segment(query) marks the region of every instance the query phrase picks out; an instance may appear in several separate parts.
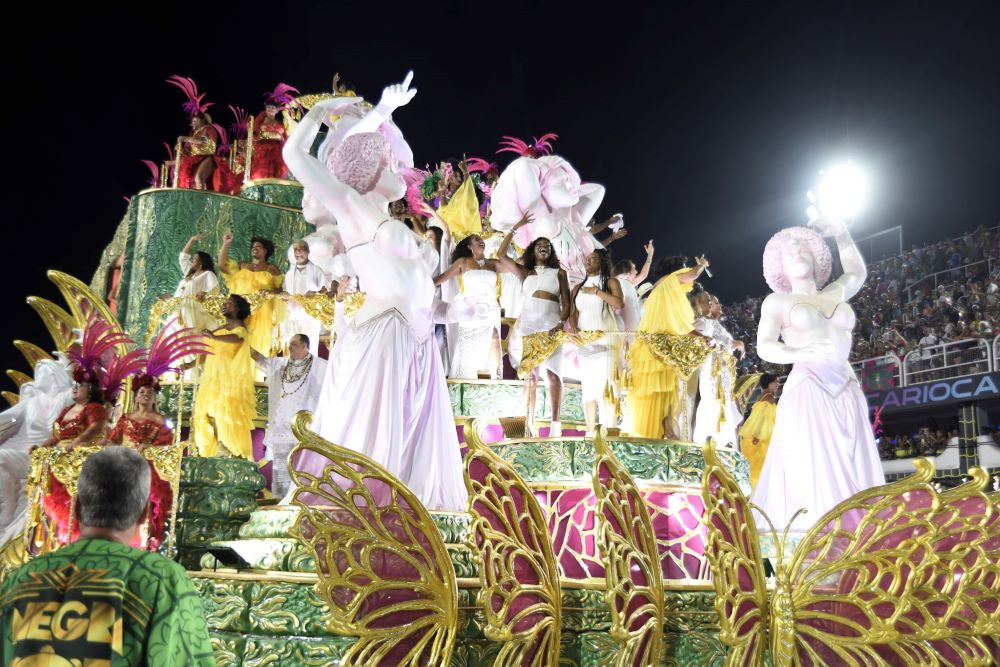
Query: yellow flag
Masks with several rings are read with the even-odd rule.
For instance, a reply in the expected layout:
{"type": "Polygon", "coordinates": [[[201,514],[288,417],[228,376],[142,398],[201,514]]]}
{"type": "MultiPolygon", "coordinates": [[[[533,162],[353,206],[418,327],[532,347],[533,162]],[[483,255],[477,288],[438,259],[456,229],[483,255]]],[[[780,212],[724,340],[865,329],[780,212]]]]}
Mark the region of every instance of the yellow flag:
{"type": "Polygon", "coordinates": [[[443,205],[438,209],[437,213],[447,224],[456,241],[472,234],[482,234],[481,219],[479,215],[479,203],[475,192],[475,188],[472,177],[467,177],[448,203],[443,205]]]}

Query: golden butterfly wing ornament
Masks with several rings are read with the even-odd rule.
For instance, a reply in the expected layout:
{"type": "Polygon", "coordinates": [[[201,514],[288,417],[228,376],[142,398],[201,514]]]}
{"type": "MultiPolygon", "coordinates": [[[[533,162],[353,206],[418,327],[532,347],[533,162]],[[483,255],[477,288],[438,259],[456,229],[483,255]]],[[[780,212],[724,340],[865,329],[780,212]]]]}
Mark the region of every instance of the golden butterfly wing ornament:
{"type": "Polygon", "coordinates": [[[74,319],[78,322],[85,323],[94,315],[111,324],[117,324],[118,322],[108,305],[87,286],[81,280],[61,271],[50,270],[46,274],[59,290],[65,300],[74,319]]]}
{"type": "Polygon", "coordinates": [[[46,328],[59,351],[65,352],[72,346],[75,340],[74,328],[82,328],[84,323],[77,323],[72,315],[56,304],[40,297],[28,296],[27,301],[28,305],[33,308],[42,320],[46,328]]]}
{"type": "Polygon", "coordinates": [[[478,602],[485,616],[484,632],[490,640],[505,642],[494,662],[494,666],[555,666],[559,660],[561,624],[561,593],[556,562],[545,516],[533,494],[513,467],[490,450],[479,437],[480,425],[475,421],[466,431],[469,450],[465,460],[465,481],[469,496],[469,511],[474,516],[469,538],[472,555],[479,561],[480,583],[478,602]]]}
{"type": "Polygon", "coordinates": [[[956,665],[990,665],[989,651],[978,635],[985,631],[1000,632],[988,619],[988,587],[980,584],[990,566],[982,546],[989,538],[989,524],[993,509],[981,490],[982,474],[974,473],[974,481],[940,496],[930,484],[934,469],[928,460],[916,461],[917,473],[903,480],[857,493],[820,518],[798,546],[789,565],[778,565],[778,588],[772,602],[772,656],[775,666],[836,664],[854,667],[901,664],[919,666],[956,665]]]}
{"type": "Polygon", "coordinates": [[[659,665],[664,621],[664,594],[659,553],[646,503],[628,472],[622,466],[606,443],[606,428],[600,427],[594,437],[595,458],[593,487],[597,500],[598,540],[607,583],[606,601],[611,613],[611,634],[622,647],[615,659],[615,665],[622,667],[639,667],[649,665],[659,665]]]}
{"type": "Polygon", "coordinates": [[[711,566],[716,597],[715,608],[719,616],[720,640],[731,648],[726,662],[728,667],[749,667],[763,664],[769,615],[763,564],[760,553],[759,540],[748,502],[734,479],[722,464],[716,453],[715,444],[710,441],[704,448],[705,469],[702,480],[702,495],[705,505],[704,521],[706,525],[708,539],[705,551],[711,566]]]}
{"type": "Polygon", "coordinates": [[[292,502],[302,508],[298,524],[299,537],[314,551],[320,578],[318,589],[331,608],[329,626],[333,632],[360,637],[346,652],[342,665],[368,666],[448,664],[454,647],[457,624],[457,588],[454,570],[439,530],[422,504],[402,482],[368,457],[325,441],[308,428],[312,418],[308,412],[299,412],[292,429],[299,443],[289,457],[291,477],[297,485],[292,502]]]}

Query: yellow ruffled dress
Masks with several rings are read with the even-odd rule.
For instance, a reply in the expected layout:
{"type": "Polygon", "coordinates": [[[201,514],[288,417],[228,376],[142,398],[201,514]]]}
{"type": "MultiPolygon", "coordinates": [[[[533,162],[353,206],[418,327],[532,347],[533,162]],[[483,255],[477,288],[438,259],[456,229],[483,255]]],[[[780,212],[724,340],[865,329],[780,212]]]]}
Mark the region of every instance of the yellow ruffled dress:
{"type": "MultiPolygon", "coordinates": [[[[631,424],[630,433],[641,437],[660,438],[664,435],[663,422],[666,417],[673,418],[678,404],[679,380],[674,369],[657,358],[648,344],[637,338],[630,353],[630,362],[632,385],[627,401],[627,409],[631,424]]],[[[691,268],[684,268],[670,274],[659,281],[651,292],[645,303],[638,330],[642,332],[684,335],[693,331],[695,315],[687,297],[694,283],[682,283],[678,276],[691,268]]]]}
{"type": "Polygon", "coordinates": [[[238,343],[209,339],[208,343],[211,353],[206,358],[200,385],[197,392],[193,417],[195,447],[199,456],[217,456],[219,441],[232,454],[253,460],[251,434],[256,408],[254,385],[254,370],[248,342],[248,330],[241,325],[231,329],[221,328],[214,332],[220,335],[232,334],[241,338],[238,343]]]}
{"type": "Polygon", "coordinates": [[[758,399],[754,404],[750,414],[742,425],[739,431],[740,450],[750,463],[750,475],[751,487],[756,487],[766,456],[775,423],[777,404],[773,402],[758,399]]]}
{"type": "MultiPolygon", "coordinates": [[[[233,260],[228,260],[221,273],[231,294],[249,295],[264,291],[271,291],[281,289],[284,275],[280,274],[273,274],[268,271],[255,271],[245,268],[233,260]]],[[[271,356],[273,341],[275,298],[267,298],[262,301],[246,321],[249,332],[249,342],[254,349],[265,356],[271,356]]]]}

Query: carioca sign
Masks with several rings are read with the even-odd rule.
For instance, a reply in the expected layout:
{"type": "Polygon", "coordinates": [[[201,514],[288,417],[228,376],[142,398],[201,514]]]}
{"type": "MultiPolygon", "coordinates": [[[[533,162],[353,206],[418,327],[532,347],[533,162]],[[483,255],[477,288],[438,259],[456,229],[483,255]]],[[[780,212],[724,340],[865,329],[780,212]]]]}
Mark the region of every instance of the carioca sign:
{"type": "Polygon", "coordinates": [[[892,410],[897,409],[910,409],[924,407],[935,407],[952,403],[987,400],[1000,397],[1000,372],[946,380],[893,389],[885,392],[877,392],[865,395],[872,410],[879,408],[892,410]]]}

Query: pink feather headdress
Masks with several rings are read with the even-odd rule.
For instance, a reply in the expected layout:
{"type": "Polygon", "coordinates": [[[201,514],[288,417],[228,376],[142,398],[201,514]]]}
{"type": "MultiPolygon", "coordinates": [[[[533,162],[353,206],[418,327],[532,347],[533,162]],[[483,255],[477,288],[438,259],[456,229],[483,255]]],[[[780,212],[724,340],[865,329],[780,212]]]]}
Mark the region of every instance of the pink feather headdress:
{"type": "Polygon", "coordinates": [[[225,128],[217,123],[212,123],[212,127],[216,130],[219,136],[218,147],[218,154],[221,156],[227,156],[230,149],[230,142],[229,135],[225,128]]]}
{"type": "Polygon", "coordinates": [[[246,110],[238,106],[228,105],[234,117],[234,121],[230,128],[235,139],[243,139],[247,137],[250,114],[246,110]]]}
{"type": "Polygon", "coordinates": [[[481,158],[475,157],[464,159],[467,169],[470,173],[475,172],[486,174],[494,170],[498,170],[498,166],[495,162],[491,162],[481,158]]]}
{"type": "Polygon", "coordinates": [[[205,93],[199,93],[197,86],[193,79],[177,75],[173,75],[165,81],[179,88],[183,91],[187,99],[183,106],[184,111],[191,117],[207,112],[208,108],[214,105],[214,103],[204,101],[205,93]]]}
{"type": "Polygon", "coordinates": [[[211,353],[201,334],[192,328],[183,328],[169,333],[176,321],[175,317],[159,332],[150,345],[145,358],[145,368],[132,385],[137,389],[143,386],[150,386],[156,391],[160,389],[158,378],[168,372],[178,372],[182,369],[176,364],[186,356],[206,354],[211,353]]]}
{"type": "Polygon", "coordinates": [[[503,141],[499,142],[501,147],[497,152],[498,154],[504,152],[512,152],[522,156],[536,158],[541,156],[550,154],[552,151],[551,141],[557,139],[558,135],[554,133],[547,133],[539,137],[533,137],[533,143],[529,143],[515,137],[509,136],[503,136],[503,141]]]}
{"type": "Polygon", "coordinates": [[[276,87],[271,91],[266,92],[264,95],[266,103],[275,105],[283,109],[292,106],[295,100],[295,95],[301,94],[298,89],[288,84],[282,83],[278,83],[276,87]]]}
{"type": "Polygon", "coordinates": [[[405,197],[407,204],[407,208],[409,213],[422,216],[426,215],[424,208],[426,204],[422,196],[421,187],[430,172],[416,168],[402,169],[400,173],[406,185],[406,193],[405,197]]]}
{"type": "Polygon", "coordinates": [[[160,177],[160,166],[151,160],[142,160],[141,162],[147,166],[151,173],[151,177],[149,183],[150,187],[155,187],[159,185],[160,177]]]}

